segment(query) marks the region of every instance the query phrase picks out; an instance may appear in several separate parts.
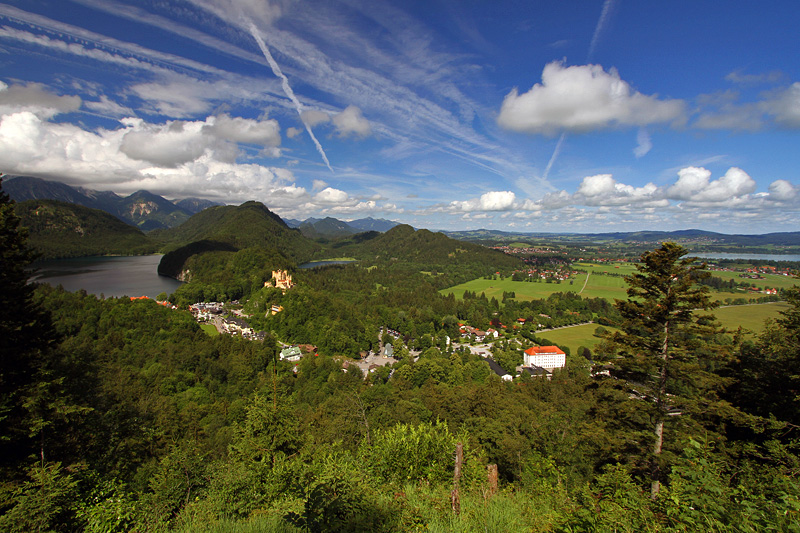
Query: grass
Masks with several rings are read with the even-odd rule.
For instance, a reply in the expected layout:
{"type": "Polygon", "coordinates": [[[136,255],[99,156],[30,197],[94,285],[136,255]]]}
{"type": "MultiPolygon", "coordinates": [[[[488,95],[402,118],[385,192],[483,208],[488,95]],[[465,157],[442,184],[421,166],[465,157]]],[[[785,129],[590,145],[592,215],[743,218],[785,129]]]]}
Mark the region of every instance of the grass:
{"type": "MultiPolygon", "coordinates": [[[[734,331],[740,326],[752,334],[763,332],[766,319],[780,318],[780,311],[789,309],[790,305],[784,302],[774,302],[776,303],[756,304],[722,307],[712,311],[722,326],[730,331],[734,331]]],[[[587,324],[537,333],[538,337],[546,339],[560,346],[569,348],[572,354],[576,354],[578,348],[582,346],[592,350],[601,340],[593,335],[599,324],[587,324]]],[[[606,329],[612,328],[602,326],[606,329]]]]}
{"type": "Polygon", "coordinates": [[[765,279],[751,279],[739,277],[741,272],[717,271],[711,271],[712,275],[727,281],[732,279],[738,282],[747,282],[756,287],[761,289],[768,288],[787,289],[798,284],[798,280],[792,277],[773,274],[760,274],[765,279]]]}
{"type": "Polygon", "coordinates": [[[207,334],[213,337],[219,335],[219,332],[216,327],[212,324],[203,324],[199,327],[207,334]]]}
{"type": "MultiPolygon", "coordinates": [[[[502,279],[489,279],[479,278],[440,291],[442,295],[454,294],[456,298],[463,298],[464,291],[471,291],[478,295],[483,292],[489,300],[493,297],[500,301],[504,292],[514,292],[518,301],[527,301],[547,298],[553,293],[571,291],[577,293],[586,298],[604,298],[610,300],[627,298],[626,290],[627,286],[622,276],[626,276],[636,272],[635,264],[631,263],[597,263],[585,262],[574,264],[574,268],[588,272],[578,274],[566,281],[556,283],[512,281],[511,277],[502,279]]],[[[752,285],[761,289],[768,288],[786,289],[797,284],[797,279],[780,275],[765,274],[763,280],[752,280],[752,285]]],[[[741,298],[751,300],[763,297],[763,294],[738,290],[730,292],[711,292],[712,299],[723,302],[727,299],[741,298]]],[[[727,280],[746,281],[736,272],[713,271],[711,275],[727,280]]]]}
{"type": "MultiPolygon", "coordinates": [[[[537,333],[537,337],[546,339],[559,346],[566,347],[570,349],[571,354],[576,354],[579,347],[583,346],[591,350],[599,343],[601,339],[593,335],[599,324],[587,324],[537,333]]],[[[612,329],[605,326],[602,326],[606,329],[612,329]]]]}
{"type": "Polygon", "coordinates": [[[569,281],[560,284],[554,283],[513,281],[510,277],[500,280],[479,278],[456,286],[441,290],[441,294],[446,295],[452,293],[458,298],[463,298],[464,291],[472,291],[479,295],[482,291],[489,300],[493,297],[502,302],[503,292],[515,292],[517,300],[528,301],[535,299],[548,298],[552,293],[571,291],[578,292],[582,286],[582,280],[575,280],[571,286],[569,281]]]}
{"type": "Polygon", "coordinates": [[[740,326],[745,329],[758,333],[763,331],[765,321],[769,318],[780,318],[780,311],[788,310],[791,306],[785,302],[775,302],[772,303],[722,307],[714,310],[714,314],[723,326],[730,330],[734,330],[740,326]]]}

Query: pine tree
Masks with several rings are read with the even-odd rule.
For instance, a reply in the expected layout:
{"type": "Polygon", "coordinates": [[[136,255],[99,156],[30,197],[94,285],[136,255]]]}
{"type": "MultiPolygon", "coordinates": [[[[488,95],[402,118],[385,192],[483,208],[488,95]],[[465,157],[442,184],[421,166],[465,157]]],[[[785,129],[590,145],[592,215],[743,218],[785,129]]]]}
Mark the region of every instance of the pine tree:
{"type": "Polygon", "coordinates": [[[662,474],[661,458],[664,442],[664,425],[669,419],[682,419],[685,426],[690,418],[702,411],[705,417],[710,409],[715,412],[728,407],[717,399],[716,392],[726,383],[714,371],[726,354],[726,347],[718,342],[721,333],[712,316],[697,312],[717,306],[711,300],[706,286],[697,285],[697,281],[710,275],[691,258],[682,258],[688,250],[674,243],[664,243],[660,248],[643,254],[637,268],[638,272],[626,277],[628,300],[617,300],[616,305],[622,317],[619,331],[605,334],[616,357],[613,361],[616,377],[625,379],[639,397],[639,405],[649,416],[653,438],[649,463],[652,499],[658,496],[662,474]]]}
{"type": "Polygon", "coordinates": [[[17,444],[28,435],[30,428],[24,423],[26,394],[34,384],[37,370],[40,366],[42,353],[53,341],[52,328],[46,314],[33,303],[33,286],[27,283],[29,273],[26,269],[36,255],[27,247],[27,235],[14,211],[14,203],[2,189],[2,180],[0,175],[0,288],[0,382],[0,461],[7,464],[13,461],[21,450],[17,444]]]}

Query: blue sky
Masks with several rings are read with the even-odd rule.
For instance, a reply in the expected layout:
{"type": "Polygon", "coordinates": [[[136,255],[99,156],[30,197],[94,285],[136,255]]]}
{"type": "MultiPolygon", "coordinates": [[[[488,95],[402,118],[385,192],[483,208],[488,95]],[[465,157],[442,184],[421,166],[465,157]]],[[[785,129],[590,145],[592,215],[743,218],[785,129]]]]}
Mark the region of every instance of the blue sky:
{"type": "Polygon", "coordinates": [[[800,230],[800,13],[796,1],[654,1],[316,0],[0,0],[0,171],[60,180],[73,185],[125,194],[144,189],[172,198],[201,197],[232,204],[257,199],[285,218],[332,216],[346,221],[372,215],[432,229],[496,229],[513,231],[594,232],[700,228],[732,234],[800,230]]]}

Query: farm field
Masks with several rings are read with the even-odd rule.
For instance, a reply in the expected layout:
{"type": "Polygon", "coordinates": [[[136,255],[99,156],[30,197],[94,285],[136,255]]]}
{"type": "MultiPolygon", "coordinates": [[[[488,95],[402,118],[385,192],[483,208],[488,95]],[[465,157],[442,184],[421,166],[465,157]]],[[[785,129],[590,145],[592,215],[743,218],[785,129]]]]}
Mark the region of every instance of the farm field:
{"type": "MultiPolygon", "coordinates": [[[[782,302],[775,303],[744,305],[718,308],[713,311],[722,326],[730,330],[735,330],[740,326],[754,334],[763,331],[765,321],[769,318],[779,318],[779,312],[790,308],[789,304],[782,302]]],[[[577,353],[577,349],[582,346],[586,347],[592,350],[601,340],[593,335],[599,324],[589,324],[563,328],[537,333],[537,336],[559,345],[568,347],[573,354],[577,353]]]]}
{"type": "Polygon", "coordinates": [[[756,333],[763,331],[765,320],[769,318],[775,319],[780,317],[779,313],[792,307],[787,302],[776,302],[772,303],[721,307],[713,311],[721,325],[731,330],[735,330],[738,326],[756,333]]]}
{"type": "MultiPolygon", "coordinates": [[[[527,301],[546,298],[554,293],[571,291],[587,298],[605,298],[610,300],[627,298],[626,287],[623,277],[636,272],[635,264],[631,263],[596,263],[587,262],[573,264],[574,269],[585,270],[568,280],[556,283],[512,281],[510,277],[499,280],[480,278],[439,291],[444,295],[452,293],[457,298],[462,298],[465,291],[471,291],[478,295],[483,292],[489,300],[493,297],[502,302],[503,292],[514,292],[518,301],[527,301]]],[[[784,276],[766,274],[764,280],[753,280],[753,286],[761,288],[788,288],[797,284],[798,280],[784,276]]],[[[749,300],[756,299],[765,296],[760,293],[750,293],[743,290],[730,292],[711,292],[712,299],[723,302],[727,299],[743,298],[749,300]]],[[[711,275],[727,280],[745,281],[737,272],[713,271],[711,275]]]]}
{"type": "MultiPolygon", "coordinates": [[[[582,325],[557,329],[549,331],[538,332],[536,337],[545,339],[563,347],[568,347],[573,355],[577,353],[578,348],[582,346],[588,348],[593,351],[595,346],[602,340],[594,336],[594,332],[600,326],[597,324],[585,324],[582,325]]],[[[604,327],[607,330],[612,328],[604,327]]]]}
{"type": "Polygon", "coordinates": [[[718,271],[711,271],[712,275],[727,281],[732,279],[737,282],[747,282],[756,287],[761,289],[768,288],[786,289],[798,284],[800,280],[792,277],[773,274],[760,274],[765,279],[756,279],[740,278],[740,272],[718,271]]]}
{"type": "Polygon", "coordinates": [[[571,286],[569,280],[560,284],[554,283],[513,281],[510,277],[501,280],[480,278],[439,291],[442,295],[454,294],[456,298],[463,298],[464,291],[472,291],[479,295],[482,291],[488,299],[495,297],[498,301],[502,301],[503,292],[515,292],[517,300],[528,301],[535,299],[548,298],[552,293],[571,291],[578,292],[582,286],[585,275],[571,281],[575,281],[571,286]]]}

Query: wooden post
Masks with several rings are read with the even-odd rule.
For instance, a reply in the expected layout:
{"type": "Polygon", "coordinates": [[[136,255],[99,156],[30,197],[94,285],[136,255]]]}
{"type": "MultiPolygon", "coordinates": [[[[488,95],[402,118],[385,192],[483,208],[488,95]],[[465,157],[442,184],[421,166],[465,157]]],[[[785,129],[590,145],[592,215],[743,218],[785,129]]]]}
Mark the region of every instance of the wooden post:
{"type": "Polygon", "coordinates": [[[459,485],[463,460],[463,443],[457,443],[456,448],[454,475],[454,487],[451,493],[452,509],[455,515],[460,515],[460,504],[459,485]]]}
{"type": "Polygon", "coordinates": [[[498,469],[497,464],[491,464],[487,466],[488,477],[489,491],[489,496],[496,494],[498,490],[498,469]]]}

